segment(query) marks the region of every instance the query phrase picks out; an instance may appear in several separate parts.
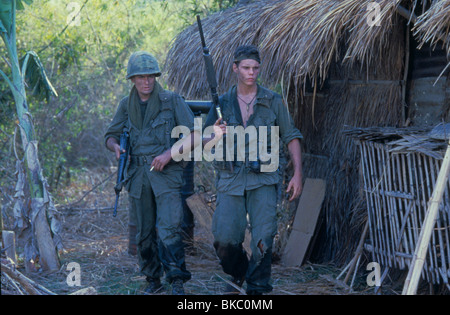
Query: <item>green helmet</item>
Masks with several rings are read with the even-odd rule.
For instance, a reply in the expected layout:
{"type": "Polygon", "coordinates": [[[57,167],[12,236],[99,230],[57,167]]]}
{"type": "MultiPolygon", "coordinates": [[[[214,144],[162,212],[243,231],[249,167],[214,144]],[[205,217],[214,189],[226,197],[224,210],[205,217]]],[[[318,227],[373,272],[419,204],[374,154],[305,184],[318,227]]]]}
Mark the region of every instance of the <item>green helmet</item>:
{"type": "Polygon", "coordinates": [[[159,77],[161,74],[158,63],[155,57],[149,53],[144,51],[139,51],[133,53],[130,57],[128,63],[127,70],[127,74],[126,78],[128,79],[136,75],[147,75],[154,74],[159,77]]]}

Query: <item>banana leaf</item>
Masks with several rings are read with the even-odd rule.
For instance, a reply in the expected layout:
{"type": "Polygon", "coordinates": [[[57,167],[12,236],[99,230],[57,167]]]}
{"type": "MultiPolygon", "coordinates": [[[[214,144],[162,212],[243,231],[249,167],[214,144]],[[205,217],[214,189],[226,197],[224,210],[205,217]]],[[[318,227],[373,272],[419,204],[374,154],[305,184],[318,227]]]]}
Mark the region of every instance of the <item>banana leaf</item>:
{"type": "Polygon", "coordinates": [[[9,37],[12,33],[12,29],[14,21],[14,17],[15,13],[14,6],[16,6],[16,9],[20,10],[24,8],[23,2],[29,5],[34,1],[32,0],[0,0],[0,32],[5,33],[9,37]]]}
{"type": "Polygon", "coordinates": [[[28,51],[24,57],[20,61],[20,66],[22,70],[22,75],[29,88],[32,90],[33,95],[40,97],[45,97],[48,101],[52,93],[54,96],[58,96],[57,92],[49,80],[46,73],[45,69],[40,60],[37,54],[33,51],[28,51]]]}

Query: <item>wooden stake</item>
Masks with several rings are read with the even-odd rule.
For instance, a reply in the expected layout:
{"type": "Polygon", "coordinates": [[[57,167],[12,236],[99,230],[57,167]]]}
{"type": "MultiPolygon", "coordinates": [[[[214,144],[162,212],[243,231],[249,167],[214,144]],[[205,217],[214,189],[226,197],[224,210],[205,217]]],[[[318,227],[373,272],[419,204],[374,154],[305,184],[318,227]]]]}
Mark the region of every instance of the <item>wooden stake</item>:
{"type": "Polygon", "coordinates": [[[410,269],[409,270],[407,278],[405,282],[402,294],[405,295],[412,295],[416,294],[418,284],[423,267],[430,240],[437,218],[439,208],[447,181],[450,165],[450,141],[443,161],[429,205],[414,254],[410,269]]]}
{"type": "MultiPolygon", "coordinates": [[[[364,242],[366,238],[368,231],[369,225],[369,221],[366,221],[364,229],[360,238],[358,246],[356,250],[355,255],[349,265],[349,269],[347,274],[345,278],[344,279],[344,283],[347,283],[352,272],[357,269],[357,265],[363,251],[364,246],[364,242]]],[[[340,276],[336,278],[339,279],[340,276]]],[[[350,288],[352,287],[351,285],[350,288]]]]}
{"type": "Polygon", "coordinates": [[[15,239],[15,235],[14,231],[2,231],[2,238],[7,258],[8,256],[15,263],[13,264],[17,264],[16,250],[15,239]]]}

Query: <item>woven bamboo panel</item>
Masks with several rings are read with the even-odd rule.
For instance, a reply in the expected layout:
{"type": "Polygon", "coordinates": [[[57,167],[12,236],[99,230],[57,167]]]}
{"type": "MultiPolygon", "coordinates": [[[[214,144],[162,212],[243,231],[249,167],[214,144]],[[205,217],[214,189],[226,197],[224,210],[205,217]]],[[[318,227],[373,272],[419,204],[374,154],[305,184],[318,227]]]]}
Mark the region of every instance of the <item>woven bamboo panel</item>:
{"type": "MultiPolygon", "coordinates": [[[[410,265],[421,229],[442,161],[434,155],[412,150],[406,151],[397,150],[391,146],[381,142],[359,140],[361,155],[361,174],[367,202],[370,237],[370,243],[365,246],[372,252],[373,260],[384,266],[401,269],[406,269],[410,265]]],[[[450,181],[448,181],[446,187],[424,266],[422,277],[432,284],[449,283],[450,273],[450,181]]]]}

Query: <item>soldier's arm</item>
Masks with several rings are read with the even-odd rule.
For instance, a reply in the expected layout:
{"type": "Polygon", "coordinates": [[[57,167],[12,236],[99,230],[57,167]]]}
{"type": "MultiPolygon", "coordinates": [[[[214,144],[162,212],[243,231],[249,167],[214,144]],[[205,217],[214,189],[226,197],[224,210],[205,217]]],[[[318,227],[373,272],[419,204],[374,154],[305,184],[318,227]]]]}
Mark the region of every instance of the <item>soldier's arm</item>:
{"type": "Polygon", "coordinates": [[[118,108],[104,136],[106,148],[115,153],[118,160],[120,156],[120,148],[119,141],[121,132],[122,133],[128,118],[127,113],[126,106],[127,108],[127,102],[128,98],[126,97],[121,100],[119,104],[118,108]]]}
{"type": "Polygon", "coordinates": [[[301,194],[302,190],[302,175],[301,148],[299,139],[295,138],[288,143],[288,149],[293,165],[294,170],[294,174],[291,179],[288,185],[286,192],[290,193],[289,201],[293,201],[295,199],[301,194]]]}
{"type": "Polygon", "coordinates": [[[300,141],[303,137],[299,130],[295,126],[293,120],[288,111],[287,107],[279,96],[276,96],[275,101],[275,109],[277,116],[277,124],[280,129],[280,136],[283,142],[287,144],[288,149],[294,170],[294,174],[289,183],[286,192],[290,193],[289,201],[292,201],[300,195],[302,191],[302,167],[301,150],[300,141]]]}
{"type": "Polygon", "coordinates": [[[115,153],[116,157],[116,159],[119,159],[120,157],[120,145],[117,139],[113,137],[108,137],[106,143],[106,147],[111,151],[115,153]]]}

